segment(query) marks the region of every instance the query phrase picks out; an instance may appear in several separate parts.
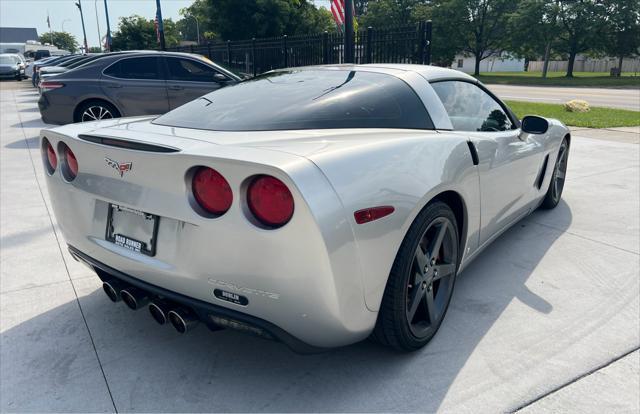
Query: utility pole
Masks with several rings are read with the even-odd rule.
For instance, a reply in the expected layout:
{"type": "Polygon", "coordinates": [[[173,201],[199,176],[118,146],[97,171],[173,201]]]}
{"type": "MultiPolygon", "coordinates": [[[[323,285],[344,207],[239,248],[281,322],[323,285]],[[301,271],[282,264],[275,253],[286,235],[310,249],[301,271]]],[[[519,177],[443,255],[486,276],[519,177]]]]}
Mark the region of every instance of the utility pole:
{"type": "Polygon", "coordinates": [[[98,48],[99,46],[100,51],[102,51],[102,39],[100,29],[99,19],[98,15],[97,6],[97,0],[94,0],[94,6],[96,21],[98,33],[98,37],[99,43],[98,48]]]}
{"type": "Polygon", "coordinates": [[[77,0],[75,4],[78,8],[80,12],[83,31],[84,43],[84,53],[88,53],[88,47],[86,33],[85,25],[84,21],[82,8],[81,4],[81,0],[77,0]]]}
{"type": "Polygon", "coordinates": [[[166,49],[163,24],[161,8],[160,0],[156,0],[157,10],[156,17],[157,15],[158,23],[158,29],[160,40],[160,46],[161,50],[166,50],[166,49]]]}
{"type": "Polygon", "coordinates": [[[354,15],[353,4],[353,0],[345,0],[344,5],[344,14],[345,18],[344,25],[345,30],[344,35],[344,63],[354,63],[354,29],[353,25],[354,15]]]}
{"type": "Polygon", "coordinates": [[[104,0],[105,12],[107,26],[106,43],[106,50],[107,52],[111,52],[112,45],[112,41],[110,27],[108,9],[107,4],[107,0],[104,0]]]}
{"type": "Polygon", "coordinates": [[[197,43],[200,44],[200,38],[199,23],[198,19],[193,15],[189,15],[188,17],[192,17],[195,21],[196,22],[197,38],[197,43]]]}

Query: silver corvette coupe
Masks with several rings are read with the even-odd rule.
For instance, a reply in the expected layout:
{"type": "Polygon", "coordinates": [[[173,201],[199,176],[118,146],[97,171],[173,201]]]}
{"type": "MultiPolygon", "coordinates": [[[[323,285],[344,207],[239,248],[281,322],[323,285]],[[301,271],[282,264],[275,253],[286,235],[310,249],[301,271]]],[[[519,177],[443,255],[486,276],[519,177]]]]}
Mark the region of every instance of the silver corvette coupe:
{"type": "Polygon", "coordinates": [[[422,347],[435,335],[445,315],[457,276],[494,238],[537,208],[554,208],[559,202],[564,185],[570,141],[569,131],[560,121],[528,115],[519,121],[509,108],[472,77],[454,70],[418,65],[342,65],[280,70],[216,91],[158,117],[125,118],[65,126],[41,131],[42,156],[53,209],[72,256],[96,271],[109,298],[136,310],[146,307],[158,324],[170,324],[182,334],[199,324],[215,329],[235,329],[282,341],[296,351],[307,352],[354,343],[370,336],[396,349],[410,351],[422,347]]]}

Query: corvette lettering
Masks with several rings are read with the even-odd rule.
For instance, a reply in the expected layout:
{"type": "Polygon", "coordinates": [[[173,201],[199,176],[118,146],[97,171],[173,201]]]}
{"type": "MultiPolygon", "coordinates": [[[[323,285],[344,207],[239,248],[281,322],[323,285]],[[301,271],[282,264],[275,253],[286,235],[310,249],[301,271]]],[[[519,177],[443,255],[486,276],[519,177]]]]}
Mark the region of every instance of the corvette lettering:
{"type": "Polygon", "coordinates": [[[132,168],[132,162],[126,162],[120,163],[107,157],[105,157],[105,161],[107,165],[118,171],[118,172],[122,178],[124,174],[124,173],[130,171],[132,168]]]}

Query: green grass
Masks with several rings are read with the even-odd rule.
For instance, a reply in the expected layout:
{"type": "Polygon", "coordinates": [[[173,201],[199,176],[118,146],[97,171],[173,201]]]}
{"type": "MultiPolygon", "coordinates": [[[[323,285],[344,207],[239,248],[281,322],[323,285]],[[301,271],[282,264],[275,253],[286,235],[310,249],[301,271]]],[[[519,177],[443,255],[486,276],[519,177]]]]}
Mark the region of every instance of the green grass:
{"type": "Polygon", "coordinates": [[[517,101],[506,101],[507,105],[521,118],[525,115],[536,115],[558,119],[569,126],[596,128],[606,128],[615,127],[636,126],[640,125],[640,112],[618,109],[596,107],[592,107],[589,112],[583,113],[568,112],[564,110],[563,106],[558,104],[536,103],[517,101]]]}
{"type": "Polygon", "coordinates": [[[556,86],[579,87],[617,87],[621,88],[625,87],[640,88],[640,73],[623,73],[621,77],[611,77],[608,73],[602,72],[574,72],[574,78],[569,78],[565,77],[565,72],[549,72],[546,79],[541,77],[541,72],[483,72],[477,78],[482,82],[488,84],[524,85],[535,86],[556,86]]]}

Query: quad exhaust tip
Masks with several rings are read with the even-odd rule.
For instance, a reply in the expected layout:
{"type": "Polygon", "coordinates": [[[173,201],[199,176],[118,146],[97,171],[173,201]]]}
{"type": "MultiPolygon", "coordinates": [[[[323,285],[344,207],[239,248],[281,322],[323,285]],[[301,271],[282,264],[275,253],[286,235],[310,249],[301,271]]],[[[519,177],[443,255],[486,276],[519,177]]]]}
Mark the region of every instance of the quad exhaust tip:
{"type": "Polygon", "coordinates": [[[132,310],[137,310],[143,307],[148,304],[150,300],[146,292],[134,287],[131,287],[120,290],[120,295],[125,304],[132,310]]]}
{"type": "Polygon", "coordinates": [[[149,304],[149,311],[154,320],[159,324],[162,325],[166,324],[168,321],[168,313],[170,309],[167,304],[158,301],[154,301],[149,304]]]}
{"type": "Polygon", "coordinates": [[[120,301],[122,298],[120,294],[121,290],[121,285],[118,281],[114,280],[103,281],[103,290],[110,300],[115,303],[120,301]]]}
{"type": "Polygon", "coordinates": [[[198,320],[192,312],[188,310],[181,308],[170,310],[167,315],[169,321],[176,330],[179,333],[183,334],[191,330],[198,324],[198,320]]]}

